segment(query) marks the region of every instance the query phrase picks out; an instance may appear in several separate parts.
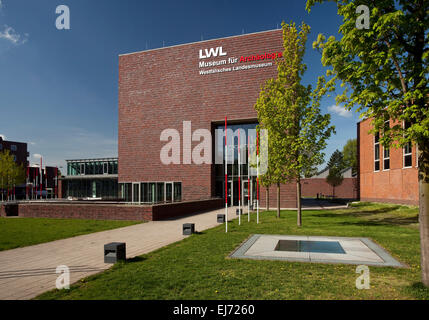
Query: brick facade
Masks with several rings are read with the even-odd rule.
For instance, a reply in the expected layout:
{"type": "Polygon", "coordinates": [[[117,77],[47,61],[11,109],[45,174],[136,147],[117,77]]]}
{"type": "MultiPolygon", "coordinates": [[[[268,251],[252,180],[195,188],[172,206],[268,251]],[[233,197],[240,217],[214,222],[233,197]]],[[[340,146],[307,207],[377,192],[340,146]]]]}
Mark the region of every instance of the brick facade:
{"type": "Polygon", "coordinates": [[[196,213],[208,210],[221,208],[224,205],[222,199],[211,199],[198,201],[153,205],[131,205],[111,203],[48,203],[25,203],[25,202],[9,204],[2,204],[0,208],[0,216],[16,216],[30,218],[62,218],[108,220],[133,220],[142,221],[140,220],[153,221],[162,220],[196,213]]]}
{"type": "MultiPolygon", "coordinates": [[[[326,179],[320,178],[312,178],[308,179],[301,179],[302,191],[302,197],[317,197],[317,194],[322,194],[326,196],[330,196],[334,195],[334,188],[326,182],[326,179]]],[[[359,195],[358,190],[358,185],[357,178],[344,178],[342,184],[336,187],[335,188],[335,197],[342,199],[358,199],[359,195]]]]}
{"type": "MultiPolygon", "coordinates": [[[[383,162],[383,148],[380,144],[380,170],[375,172],[374,159],[374,135],[368,133],[372,126],[370,118],[358,123],[358,144],[359,166],[360,197],[362,201],[373,201],[411,204],[418,205],[418,181],[416,155],[416,148],[412,145],[412,165],[408,168],[404,168],[404,148],[397,148],[390,148],[390,169],[384,171],[383,162]]],[[[390,125],[393,125],[391,121],[390,125]]]]}
{"type": "MultiPolygon", "coordinates": [[[[237,58],[283,52],[282,30],[269,31],[139,52],[119,56],[119,114],[118,133],[119,183],[169,181],[182,182],[182,200],[206,199],[215,196],[215,174],[214,165],[183,164],[183,140],[180,146],[181,164],[163,165],[160,159],[161,148],[168,142],[160,142],[161,132],[165,129],[177,129],[183,139],[183,121],[192,121],[192,133],[197,129],[207,129],[213,133],[215,125],[222,124],[226,115],[231,123],[247,123],[256,121],[257,115],[254,106],[261,87],[265,80],[276,77],[277,71],[274,61],[270,59],[255,61],[199,68],[200,61],[220,61],[224,59],[237,58]],[[255,65],[272,61],[272,66],[202,75],[198,71],[203,70],[255,65]],[[226,56],[214,58],[199,59],[199,50],[221,47],[226,56]]],[[[295,191],[287,186],[281,186],[285,195],[282,199],[282,207],[296,207],[295,191]]],[[[192,142],[191,149],[201,142],[192,142]]]]}

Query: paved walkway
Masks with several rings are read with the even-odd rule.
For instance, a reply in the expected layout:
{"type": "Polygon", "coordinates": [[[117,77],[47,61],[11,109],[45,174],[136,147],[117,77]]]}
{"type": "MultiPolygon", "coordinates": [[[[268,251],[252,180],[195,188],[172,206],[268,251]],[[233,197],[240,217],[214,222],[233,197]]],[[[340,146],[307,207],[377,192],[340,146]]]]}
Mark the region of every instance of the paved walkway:
{"type": "MultiPolygon", "coordinates": [[[[189,222],[195,223],[196,231],[201,231],[217,226],[216,217],[217,213],[224,213],[225,209],[217,210],[172,220],[151,222],[112,230],[99,232],[22,248],[13,249],[0,252],[0,299],[31,299],[44,292],[56,288],[56,279],[60,275],[56,273],[56,266],[65,265],[70,268],[70,283],[74,283],[80,279],[110,268],[112,264],[104,264],[104,244],[111,242],[126,242],[127,259],[150,252],[174,242],[179,241],[186,237],[182,235],[182,224],[189,222]]],[[[235,208],[229,208],[228,215],[229,220],[236,218],[235,208]]]]}

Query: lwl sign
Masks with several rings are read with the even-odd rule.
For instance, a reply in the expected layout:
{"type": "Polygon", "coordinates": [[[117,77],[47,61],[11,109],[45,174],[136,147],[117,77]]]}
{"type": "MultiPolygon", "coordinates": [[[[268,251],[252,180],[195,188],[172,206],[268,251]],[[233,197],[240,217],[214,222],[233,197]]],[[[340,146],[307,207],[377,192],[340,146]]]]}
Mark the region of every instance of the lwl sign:
{"type": "Polygon", "coordinates": [[[199,52],[199,59],[203,59],[212,57],[225,56],[227,55],[227,53],[223,51],[222,47],[215,47],[217,48],[213,48],[205,49],[200,49],[199,52]]]}

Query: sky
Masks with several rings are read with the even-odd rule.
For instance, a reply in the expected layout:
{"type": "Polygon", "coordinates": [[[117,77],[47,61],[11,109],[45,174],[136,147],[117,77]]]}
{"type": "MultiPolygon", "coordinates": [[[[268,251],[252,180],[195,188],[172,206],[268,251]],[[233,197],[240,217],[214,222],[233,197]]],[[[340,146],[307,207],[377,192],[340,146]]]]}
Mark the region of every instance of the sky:
{"type": "MultiPolygon", "coordinates": [[[[338,36],[341,19],[336,13],[336,7],[333,2],[315,6],[309,14],[305,10],[305,0],[262,1],[204,0],[187,1],[173,0],[156,1],[134,0],[0,0],[0,135],[9,140],[28,143],[31,164],[39,163],[41,154],[44,164],[65,167],[65,159],[75,159],[117,156],[118,108],[118,55],[131,52],[280,28],[282,21],[306,22],[312,29],[308,40],[305,61],[308,68],[303,80],[305,84],[316,84],[318,76],[324,74],[326,69],[322,66],[319,53],[311,48],[319,33],[338,36]],[[67,5],[70,10],[70,30],[57,30],[55,23],[58,16],[55,11],[58,5],[67,5]]],[[[322,112],[332,114],[331,122],[336,128],[336,135],[332,136],[325,151],[327,160],[336,148],[341,150],[348,139],[356,138],[356,125],[360,117],[353,111],[348,111],[336,104],[333,96],[322,99],[322,112]]]]}

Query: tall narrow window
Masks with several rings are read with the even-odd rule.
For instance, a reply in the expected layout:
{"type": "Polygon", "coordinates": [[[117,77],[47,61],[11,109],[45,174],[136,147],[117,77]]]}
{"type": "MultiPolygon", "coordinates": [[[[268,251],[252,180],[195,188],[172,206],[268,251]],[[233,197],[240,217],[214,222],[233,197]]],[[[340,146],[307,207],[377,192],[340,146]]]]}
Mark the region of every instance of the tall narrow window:
{"type": "Polygon", "coordinates": [[[383,148],[384,150],[383,159],[384,165],[383,169],[385,170],[389,170],[390,168],[390,149],[388,148],[383,148]]]}
{"type": "MultiPolygon", "coordinates": [[[[383,146],[383,170],[389,170],[390,168],[390,151],[389,147],[387,147],[383,146]]],[[[385,120],[384,125],[384,133],[390,129],[390,120],[385,120]]]]}
{"type": "MultiPolygon", "coordinates": [[[[412,167],[412,146],[411,142],[408,142],[405,146],[403,150],[403,164],[404,168],[412,167]]],[[[411,127],[411,122],[407,121],[405,121],[404,124],[404,129],[406,130],[411,127]]]]}
{"type": "Polygon", "coordinates": [[[182,189],[181,182],[174,182],[174,201],[181,201],[182,197],[182,189]]]}
{"type": "Polygon", "coordinates": [[[380,152],[379,133],[376,133],[374,139],[374,171],[379,171],[380,169],[380,152]]]}

